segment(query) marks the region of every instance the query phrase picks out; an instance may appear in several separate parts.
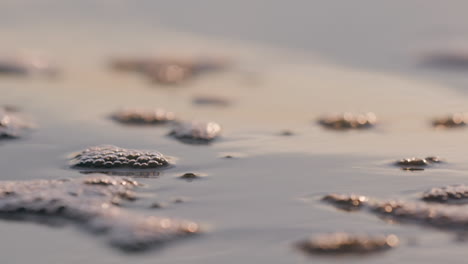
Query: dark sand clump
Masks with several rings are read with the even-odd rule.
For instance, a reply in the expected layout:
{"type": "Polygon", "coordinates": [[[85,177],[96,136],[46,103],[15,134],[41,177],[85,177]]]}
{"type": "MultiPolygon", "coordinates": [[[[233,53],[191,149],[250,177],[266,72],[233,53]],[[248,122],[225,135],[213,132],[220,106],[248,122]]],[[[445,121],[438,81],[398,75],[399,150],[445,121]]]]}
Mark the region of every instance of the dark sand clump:
{"type": "Polygon", "coordinates": [[[209,106],[226,107],[230,105],[231,101],[226,98],[218,96],[208,95],[198,95],[200,96],[195,96],[192,101],[193,104],[198,105],[209,106]]]}
{"type": "Polygon", "coordinates": [[[206,176],[206,175],[198,173],[188,172],[189,173],[185,173],[182,175],[178,176],[178,178],[183,180],[190,181],[197,180],[201,179],[206,176]]]}

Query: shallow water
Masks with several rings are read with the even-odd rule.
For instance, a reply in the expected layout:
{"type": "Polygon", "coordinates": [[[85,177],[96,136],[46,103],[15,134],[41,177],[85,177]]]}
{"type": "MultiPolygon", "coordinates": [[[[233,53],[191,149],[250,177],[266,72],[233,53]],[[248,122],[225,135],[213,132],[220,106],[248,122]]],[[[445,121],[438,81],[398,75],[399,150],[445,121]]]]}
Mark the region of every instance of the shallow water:
{"type": "Polygon", "coordinates": [[[286,263],[322,262],[327,263],[394,263],[400,261],[416,263],[462,262],[467,244],[456,240],[454,234],[410,225],[391,224],[364,214],[346,214],[323,205],[318,200],[323,194],[353,192],[381,198],[415,199],[418,193],[435,186],[466,183],[466,155],[462,143],[466,138],[466,130],[434,130],[430,125],[430,118],[454,111],[466,111],[466,98],[458,94],[451,82],[464,84],[464,77],[456,73],[439,73],[428,77],[429,72],[416,66],[408,55],[414,49],[425,49],[428,43],[445,44],[445,34],[462,38],[468,22],[460,15],[464,2],[453,3],[447,12],[441,12],[442,4],[423,2],[428,12],[416,12],[420,6],[399,1],[377,7],[370,0],[352,4],[296,1],[294,5],[276,1],[268,2],[268,10],[261,12],[267,1],[254,1],[249,6],[230,2],[204,1],[200,3],[154,2],[147,1],[135,8],[125,1],[71,2],[46,1],[42,3],[4,1],[0,3],[0,31],[2,35],[2,54],[27,49],[44,52],[63,66],[63,75],[57,79],[0,77],[0,104],[17,105],[37,123],[37,128],[22,139],[0,142],[0,180],[50,179],[81,176],[79,172],[68,168],[67,155],[93,145],[111,144],[127,148],[156,150],[176,158],[176,167],[163,171],[158,179],[142,179],[147,197],[129,208],[149,214],[189,219],[206,224],[208,231],[201,236],[141,254],[126,254],[110,248],[97,237],[71,227],[55,228],[36,224],[0,221],[0,259],[2,263],[127,263],[134,260],[140,263],[286,263]],[[233,69],[223,73],[206,75],[180,87],[156,86],[137,75],[113,73],[106,64],[113,55],[165,53],[216,54],[227,55],[237,63],[233,69]],[[185,145],[167,136],[170,127],[142,127],[123,126],[107,118],[114,110],[129,106],[164,107],[185,119],[215,120],[223,126],[223,137],[207,146],[185,145]],[[381,232],[398,234],[403,244],[395,250],[367,257],[308,257],[292,248],[293,243],[312,234],[331,231],[381,232]],[[324,113],[342,111],[375,111],[381,123],[374,130],[341,132],[323,130],[314,121],[324,113]],[[437,154],[449,162],[421,172],[406,172],[390,165],[394,160],[414,156],[423,157],[437,154]],[[221,108],[192,105],[193,97],[201,94],[213,94],[229,98],[234,104],[221,108]],[[203,179],[187,182],[176,178],[187,171],[207,174],[203,179]],[[147,209],[155,201],[168,204],[165,209],[147,209]],[[291,129],[295,134],[287,137],[278,135],[284,129],[291,129]],[[172,203],[178,197],[187,198],[185,203],[172,203]],[[409,40],[408,46],[389,40],[409,40]],[[248,42],[253,38],[269,45],[248,42]],[[233,159],[221,158],[227,153],[234,155],[233,159]]]}

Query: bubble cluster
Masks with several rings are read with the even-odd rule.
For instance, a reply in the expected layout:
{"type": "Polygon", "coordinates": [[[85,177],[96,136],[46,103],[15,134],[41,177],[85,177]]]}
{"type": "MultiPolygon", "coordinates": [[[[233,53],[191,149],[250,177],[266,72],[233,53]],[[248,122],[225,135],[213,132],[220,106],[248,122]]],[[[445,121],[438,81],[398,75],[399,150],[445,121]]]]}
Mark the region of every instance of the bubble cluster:
{"type": "Polygon", "coordinates": [[[163,124],[175,120],[175,114],[160,108],[153,109],[137,108],[125,108],[114,113],[112,116],[113,119],[121,123],[127,124],[138,125],[154,125],[163,124]]]}
{"type": "Polygon", "coordinates": [[[367,113],[359,114],[346,113],[328,116],[319,119],[318,122],[321,125],[326,128],[338,130],[359,129],[370,128],[374,126],[377,122],[377,118],[375,114],[371,112],[367,113]]]}
{"type": "Polygon", "coordinates": [[[30,56],[23,56],[21,57],[8,57],[0,58],[0,74],[17,75],[27,75],[38,74],[48,76],[55,76],[58,72],[58,68],[54,64],[47,60],[43,58],[30,56]]]}
{"type": "Polygon", "coordinates": [[[207,143],[213,140],[218,137],[221,133],[221,126],[217,123],[213,122],[193,121],[189,122],[177,123],[174,127],[170,133],[170,135],[178,139],[183,142],[188,143],[207,143]]]}
{"type": "Polygon", "coordinates": [[[220,58],[188,58],[166,57],[155,57],[153,58],[119,58],[115,59],[110,63],[115,70],[136,72],[142,74],[152,81],[161,84],[170,85],[179,84],[192,79],[196,76],[202,73],[217,71],[224,69],[230,64],[226,59],[220,58]]]}
{"type": "Polygon", "coordinates": [[[16,112],[11,111],[7,108],[0,108],[0,138],[17,138],[22,136],[32,125],[19,116],[16,112]]]}
{"type": "Polygon", "coordinates": [[[405,170],[424,170],[424,167],[427,167],[433,164],[441,163],[442,161],[439,157],[431,156],[424,158],[417,158],[415,157],[403,159],[399,160],[394,163],[395,165],[400,167],[405,170]]]}
{"type": "Polygon", "coordinates": [[[296,244],[298,248],[308,253],[317,254],[358,254],[373,253],[393,248],[399,245],[399,238],[395,235],[370,235],[339,232],[340,233],[323,234],[317,235],[302,241],[296,244]]]}
{"type": "Polygon", "coordinates": [[[434,119],[432,123],[433,126],[437,128],[454,128],[463,127],[467,125],[468,123],[468,113],[455,113],[448,116],[434,119]]]}
{"type": "Polygon", "coordinates": [[[336,207],[343,210],[348,211],[352,211],[357,210],[365,204],[368,200],[368,198],[364,196],[358,195],[350,195],[334,194],[330,194],[325,196],[321,199],[324,201],[332,204],[336,207]]]}
{"type": "MultiPolygon", "coordinates": [[[[412,202],[393,200],[382,201],[374,200],[364,196],[366,201],[367,201],[360,206],[354,208],[369,212],[378,216],[381,218],[399,222],[406,222],[428,226],[441,229],[457,231],[460,230],[464,230],[468,224],[468,212],[455,207],[450,207],[441,205],[424,203],[422,202],[412,202]]],[[[353,200],[352,195],[341,195],[340,200],[353,200]]],[[[331,203],[332,205],[336,206],[340,203],[331,203]]]]}
{"type": "Polygon", "coordinates": [[[104,145],[102,146],[90,147],[75,155],[72,160],[72,166],[80,168],[99,169],[116,169],[120,168],[143,169],[152,169],[164,167],[170,164],[168,161],[161,153],[154,151],[145,151],[130,149],[119,148],[119,147],[108,145],[104,145]]]}
{"type": "Polygon", "coordinates": [[[448,186],[433,188],[423,193],[422,199],[426,201],[433,202],[445,203],[464,204],[468,203],[468,186],[464,185],[451,185],[453,186],[448,186]]]}
{"type": "Polygon", "coordinates": [[[414,223],[442,229],[453,230],[464,230],[468,224],[468,212],[451,207],[422,203],[399,201],[390,200],[376,203],[371,206],[371,212],[375,213],[384,218],[396,221],[414,223]]]}
{"type": "Polygon", "coordinates": [[[199,225],[191,221],[177,220],[165,217],[147,216],[119,207],[122,202],[135,200],[136,195],[134,192],[140,184],[133,180],[125,178],[118,178],[101,175],[76,179],[17,181],[0,182],[0,218],[46,223],[59,220],[68,223],[77,225],[87,231],[99,235],[105,236],[110,244],[122,250],[143,250],[155,245],[168,242],[178,238],[199,232],[199,225]]]}

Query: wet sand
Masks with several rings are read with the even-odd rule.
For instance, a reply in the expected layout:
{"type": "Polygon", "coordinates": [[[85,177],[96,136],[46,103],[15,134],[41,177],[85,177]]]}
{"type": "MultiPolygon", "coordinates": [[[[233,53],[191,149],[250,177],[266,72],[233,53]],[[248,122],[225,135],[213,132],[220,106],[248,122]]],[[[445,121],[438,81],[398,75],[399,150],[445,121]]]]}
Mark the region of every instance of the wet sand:
{"type": "MultiPolygon", "coordinates": [[[[63,67],[63,75],[58,79],[0,77],[1,104],[18,105],[39,127],[25,138],[0,142],[1,180],[51,179],[82,176],[79,172],[68,168],[67,154],[90,146],[108,144],[129,148],[156,150],[176,158],[176,167],[163,171],[158,179],[143,179],[148,197],[128,208],[142,213],[189,219],[206,224],[209,228],[205,235],[142,254],[125,254],[108,247],[96,237],[71,227],[54,228],[37,224],[7,221],[0,222],[2,263],[43,263],[60,262],[127,263],[132,260],[141,263],[281,263],[285,262],[300,263],[316,262],[331,263],[394,263],[400,261],[416,263],[437,263],[448,260],[455,262],[465,260],[465,243],[455,241],[454,234],[411,226],[387,223],[369,216],[358,214],[344,214],[321,204],[319,200],[323,194],[353,192],[381,198],[415,199],[415,194],[436,186],[466,183],[466,155],[462,146],[468,132],[464,129],[435,130],[430,123],[433,117],[466,110],[466,99],[443,78],[434,80],[397,65],[398,70],[376,66],[363,60],[363,65],[341,63],[320,50],[308,52],[239,40],[234,41],[201,34],[173,31],[168,22],[163,26],[126,19],[112,25],[110,16],[83,22],[71,17],[65,25],[55,23],[64,13],[36,25],[33,19],[21,26],[21,5],[4,4],[13,6],[18,17],[8,16],[1,28],[3,53],[29,48],[45,53],[63,67]],[[228,56],[236,63],[230,71],[205,75],[179,87],[155,85],[137,75],[114,72],[108,66],[109,58],[120,55],[141,55],[162,53],[203,54],[228,56]],[[223,127],[223,137],[208,146],[185,145],[167,136],[169,127],[142,127],[122,126],[107,117],[117,109],[135,107],[164,107],[184,119],[217,120],[223,127]],[[294,250],[293,243],[314,233],[336,231],[381,232],[398,234],[403,244],[391,252],[369,257],[308,257],[294,250]],[[344,111],[376,113],[379,123],[374,130],[342,132],[323,129],[315,121],[324,114],[344,111]],[[396,160],[413,156],[425,157],[431,155],[442,156],[448,163],[420,172],[408,172],[389,165],[396,160]],[[232,100],[232,105],[222,108],[194,105],[191,99],[201,94],[211,94],[232,100]],[[198,181],[180,181],[177,177],[186,172],[199,172],[207,176],[198,181]],[[167,202],[167,208],[147,209],[151,202],[167,202]],[[292,136],[279,136],[284,129],[294,131],[292,136]],[[172,203],[177,197],[187,197],[186,203],[172,203]],[[233,159],[221,158],[231,152],[233,159]]],[[[200,22],[197,27],[207,26],[200,22]]]]}

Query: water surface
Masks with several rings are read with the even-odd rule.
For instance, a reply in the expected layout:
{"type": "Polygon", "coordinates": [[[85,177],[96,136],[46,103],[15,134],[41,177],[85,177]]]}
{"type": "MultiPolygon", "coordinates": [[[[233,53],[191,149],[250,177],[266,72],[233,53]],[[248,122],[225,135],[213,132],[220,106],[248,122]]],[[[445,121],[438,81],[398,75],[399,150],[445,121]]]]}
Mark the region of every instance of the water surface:
{"type": "Polygon", "coordinates": [[[354,192],[381,198],[415,199],[418,193],[434,186],[466,182],[465,130],[443,131],[430,128],[430,118],[450,112],[466,110],[466,98],[453,89],[466,82],[462,74],[437,72],[433,77],[427,69],[418,68],[413,52],[462,38],[467,29],[462,1],[444,4],[433,1],[399,1],[378,5],[370,0],[351,3],[296,1],[252,1],[248,4],[229,1],[205,1],[185,3],[178,1],[143,1],[136,6],[124,1],[73,2],[45,1],[40,3],[4,1],[0,5],[0,27],[3,55],[19,50],[45,53],[63,66],[63,75],[57,79],[1,77],[0,82],[0,103],[17,105],[37,123],[37,129],[22,139],[0,142],[0,180],[50,179],[81,176],[79,172],[68,168],[67,154],[98,144],[112,144],[120,147],[155,150],[177,158],[175,167],[165,171],[156,179],[143,179],[145,198],[129,206],[131,210],[198,221],[209,227],[204,235],[141,254],[125,254],[109,247],[98,238],[71,227],[56,228],[30,223],[0,222],[1,263],[129,263],[240,263],[389,263],[402,262],[421,263],[460,262],[465,259],[465,243],[457,242],[454,234],[408,225],[391,224],[364,214],[346,214],[327,207],[318,201],[321,195],[331,192],[354,192]],[[231,71],[203,76],[181,87],[167,87],[155,85],[136,75],[114,73],[108,67],[108,58],[119,55],[166,54],[213,54],[231,57],[236,63],[231,71]],[[119,125],[108,118],[110,113],[124,106],[165,107],[185,119],[215,120],[222,124],[224,131],[221,139],[208,146],[185,145],[167,136],[168,127],[131,127],[119,125]],[[294,250],[292,243],[315,233],[331,231],[382,232],[398,234],[403,242],[399,248],[380,255],[365,257],[308,257],[294,250]],[[375,111],[381,124],[371,131],[334,132],[322,129],[314,121],[325,112],[375,111]],[[450,163],[422,172],[405,172],[388,165],[396,159],[439,154],[450,163]],[[199,107],[192,104],[193,97],[200,94],[212,94],[229,98],[234,104],[224,108],[199,107]],[[186,172],[200,172],[208,175],[204,179],[190,183],[176,178],[186,172]],[[153,201],[167,202],[169,207],[161,209],[147,209],[153,201]],[[184,196],[188,202],[173,205],[171,200],[184,196]],[[291,129],[295,134],[287,137],[278,135],[284,129],[291,129]],[[234,159],[220,158],[226,153],[233,153],[234,159]]]}

